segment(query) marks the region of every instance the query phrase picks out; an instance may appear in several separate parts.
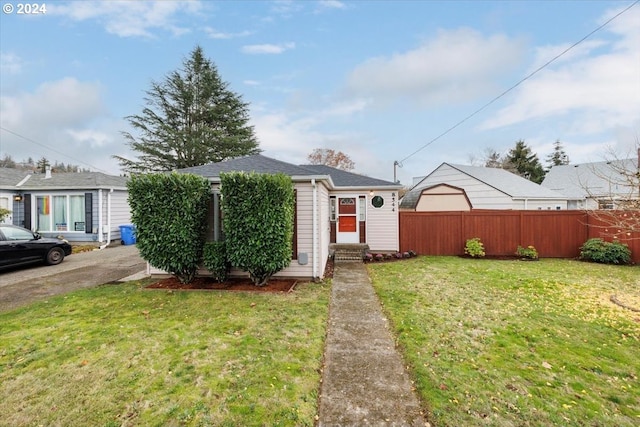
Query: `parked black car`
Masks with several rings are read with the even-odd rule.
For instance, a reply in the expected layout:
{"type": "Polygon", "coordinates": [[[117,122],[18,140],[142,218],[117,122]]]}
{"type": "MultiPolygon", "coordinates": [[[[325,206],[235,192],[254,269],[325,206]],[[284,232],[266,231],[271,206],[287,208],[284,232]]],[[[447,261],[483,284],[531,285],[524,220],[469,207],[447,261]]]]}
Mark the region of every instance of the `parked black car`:
{"type": "Polygon", "coordinates": [[[53,238],[43,238],[39,234],[21,227],[5,224],[0,224],[0,269],[26,264],[43,262],[50,265],[55,265],[61,263],[66,255],[70,255],[72,251],[71,245],[64,240],[53,238]]]}

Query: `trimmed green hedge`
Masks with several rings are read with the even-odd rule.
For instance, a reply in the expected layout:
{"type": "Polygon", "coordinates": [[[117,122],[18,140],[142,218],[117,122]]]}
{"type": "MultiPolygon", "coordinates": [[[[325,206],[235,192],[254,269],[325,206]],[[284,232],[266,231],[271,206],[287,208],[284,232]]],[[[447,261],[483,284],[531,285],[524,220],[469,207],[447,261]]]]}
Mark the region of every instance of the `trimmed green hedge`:
{"type": "Polygon", "coordinates": [[[152,174],[134,175],[128,183],[129,195],[128,199],[132,214],[132,221],[135,225],[137,245],[141,256],[153,266],[175,275],[183,283],[190,283],[195,276],[202,257],[206,228],[207,203],[210,197],[210,185],[206,179],[195,175],[172,173],[170,174],[152,174]]]}
{"type": "Polygon", "coordinates": [[[222,240],[217,242],[209,242],[205,243],[203,255],[203,265],[211,274],[214,279],[219,282],[223,282],[227,280],[230,269],[230,264],[227,258],[226,249],[226,243],[222,240]]]}
{"type": "Polygon", "coordinates": [[[221,174],[222,209],[224,216],[223,224],[226,244],[227,256],[232,265],[248,272],[253,282],[258,286],[264,286],[273,274],[290,265],[292,250],[294,203],[294,190],[291,178],[281,173],[273,175],[250,173],[233,172],[221,174]]]}

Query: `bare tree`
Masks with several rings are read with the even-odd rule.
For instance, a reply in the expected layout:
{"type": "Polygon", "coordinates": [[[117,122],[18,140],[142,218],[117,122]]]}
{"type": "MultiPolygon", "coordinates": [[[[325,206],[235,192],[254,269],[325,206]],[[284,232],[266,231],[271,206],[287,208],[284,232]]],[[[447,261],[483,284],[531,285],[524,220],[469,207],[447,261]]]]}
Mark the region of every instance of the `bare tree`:
{"type": "Polygon", "coordinates": [[[355,167],[355,163],[345,153],[331,149],[321,148],[316,148],[307,158],[310,163],[316,165],[324,165],[347,171],[352,171],[355,167]]]}
{"type": "Polygon", "coordinates": [[[640,140],[636,137],[635,152],[623,158],[614,151],[609,149],[606,161],[595,165],[592,169],[593,174],[603,185],[597,189],[584,183],[584,187],[590,198],[597,201],[598,205],[589,210],[591,215],[596,221],[597,227],[605,229],[607,234],[614,238],[621,238],[625,239],[640,238],[640,140]]]}

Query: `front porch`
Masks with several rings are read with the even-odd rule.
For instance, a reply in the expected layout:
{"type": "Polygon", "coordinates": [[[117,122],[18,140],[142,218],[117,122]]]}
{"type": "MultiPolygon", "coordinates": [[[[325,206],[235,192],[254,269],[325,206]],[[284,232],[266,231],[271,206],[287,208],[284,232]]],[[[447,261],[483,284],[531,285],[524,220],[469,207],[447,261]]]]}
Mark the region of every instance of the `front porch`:
{"type": "Polygon", "coordinates": [[[369,249],[369,245],[361,243],[346,244],[340,243],[331,243],[329,246],[329,255],[334,258],[334,262],[345,261],[362,261],[365,254],[369,249]]]}

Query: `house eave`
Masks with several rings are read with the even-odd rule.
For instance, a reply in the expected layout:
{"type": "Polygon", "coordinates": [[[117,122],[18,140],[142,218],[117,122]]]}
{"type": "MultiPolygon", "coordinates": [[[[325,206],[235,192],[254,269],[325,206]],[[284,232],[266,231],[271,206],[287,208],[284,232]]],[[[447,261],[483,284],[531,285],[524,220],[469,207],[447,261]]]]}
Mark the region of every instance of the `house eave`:
{"type": "Polygon", "coordinates": [[[108,186],[103,185],[99,186],[57,186],[35,187],[18,187],[13,189],[13,191],[17,191],[24,192],[28,191],[32,192],[45,191],[74,191],[107,190],[114,190],[127,191],[127,187],[115,186],[108,186]]]}
{"type": "Polygon", "coordinates": [[[334,188],[334,190],[339,191],[351,191],[360,192],[373,190],[384,191],[397,191],[403,188],[402,185],[390,185],[388,186],[375,185],[371,186],[339,186],[334,188]]]}

